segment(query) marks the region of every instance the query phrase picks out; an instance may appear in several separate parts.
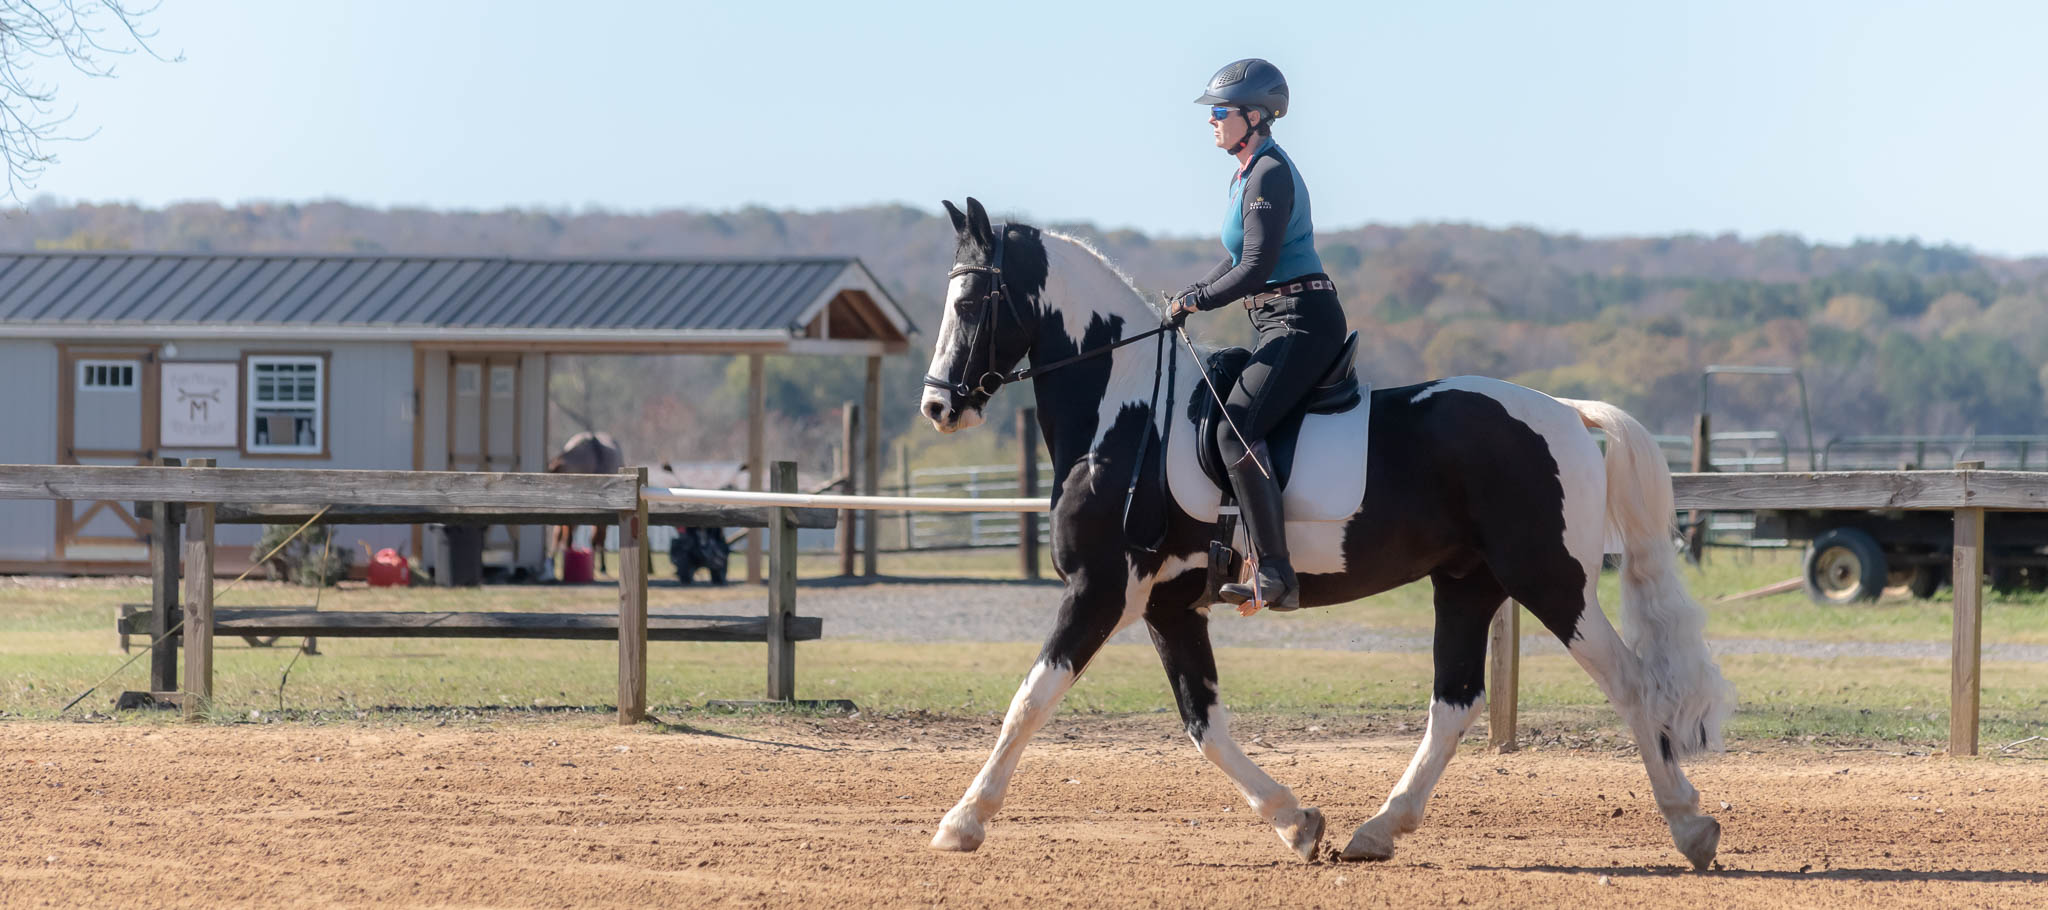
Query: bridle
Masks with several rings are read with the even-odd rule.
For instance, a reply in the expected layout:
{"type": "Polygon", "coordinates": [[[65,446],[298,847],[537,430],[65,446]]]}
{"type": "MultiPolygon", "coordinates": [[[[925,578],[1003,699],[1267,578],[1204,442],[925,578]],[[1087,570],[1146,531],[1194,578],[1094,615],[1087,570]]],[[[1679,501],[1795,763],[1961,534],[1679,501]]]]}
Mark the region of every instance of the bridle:
{"type": "MultiPolygon", "coordinates": [[[[1006,292],[1002,271],[1007,223],[996,225],[989,266],[958,265],[947,274],[948,281],[963,275],[983,274],[989,277],[988,287],[979,297],[981,313],[974,326],[971,338],[957,369],[964,374],[969,367],[986,327],[988,338],[988,362],[993,363],[995,340],[994,324],[997,302],[1006,302],[1014,321],[1023,324],[1015,310],[1014,302],[1006,292]]],[[[949,376],[944,379],[927,374],[922,378],[925,386],[947,390],[958,396],[973,401],[975,396],[980,396],[975,406],[985,405],[1003,384],[1021,380],[1031,371],[1027,369],[1005,374],[991,370],[986,372],[972,385],[966,384],[964,375],[959,380],[949,376]]]]}
{"type": "MultiPolygon", "coordinates": [[[[1007,292],[1002,269],[1007,223],[995,225],[989,266],[957,265],[947,274],[948,281],[966,274],[983,274],[989,276],[989,288],[978,297],[981,313],[957,370],[963,374],[967,371],[986,328],[989,364],[993,364],[995,355],[995,321],[999,301],[1020,327],[1024,322],[1016,310],[1014,296],[1007,292]]],[[[947,390],[978,408],[987,404],[1002,385],[1022,381],[1163,333],[1172,329],[1175,325],[1170,320],[1157,327],[1043,366],[1029,366],[1008,372],[988,370],[971,385],[966,383],[964,375],[957,379],[926,374],[922,380],[924,386],[947,390]]]]}

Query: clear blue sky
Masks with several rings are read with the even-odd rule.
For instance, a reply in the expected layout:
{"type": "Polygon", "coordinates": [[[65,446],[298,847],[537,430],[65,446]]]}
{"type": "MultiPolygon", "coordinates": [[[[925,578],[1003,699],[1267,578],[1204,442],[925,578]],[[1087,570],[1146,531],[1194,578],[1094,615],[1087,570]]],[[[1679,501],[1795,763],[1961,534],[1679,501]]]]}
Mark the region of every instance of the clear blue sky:
{"type": "Polygon", "coordinates": [[[375,206],[725,209],[751,204],[808,210],[893,201],[930,209],[972,193],[996,209],[1030,217],[1179,233],[1214,233],[1232,163],[1209,144],[1204,110],[1191,102],[1212,70],[1239,56],[1267,56],[1287,72],[1295,101],[1278,134],[1306,174],[1322,227],[1446,220],[1595,234],[1794,232],[1819,241],[1912,236],[2005,254],[2048,254],[2048,65],[2042,64],[2048,2],[1387,3],[832,2],[604,3],[167,0],[151,18],[159,51],[186,55],[181,64],[128,59],[112,81],[49,70],[91,141],[66,145],[37,191],[67,200],[141,202],[341,199],[375,206]]]}

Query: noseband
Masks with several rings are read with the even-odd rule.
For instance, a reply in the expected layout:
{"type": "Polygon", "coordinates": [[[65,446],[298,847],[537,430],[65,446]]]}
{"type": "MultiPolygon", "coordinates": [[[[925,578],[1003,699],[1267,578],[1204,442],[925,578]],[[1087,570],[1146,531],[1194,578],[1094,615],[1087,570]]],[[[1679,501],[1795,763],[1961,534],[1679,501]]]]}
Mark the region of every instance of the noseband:
{"type": "MultiPolygon", "coordinates": [[[[1014,297],[1006,292],[1006,282],[1002,271],[1007,224],[995,225],[989,266],[958,265],[949,272],[948,280],[966,274],[984,274],[990,277],[989,287],[979,298],[981,314],[957,371],[965,374],[986,328],[988,361],[992,366],[995,358],[995,320],[999,300],[1010,312],[1013,320],[1021,327],[1024,321],[1016,311],[1014,297]]],[[[969,386],[962,378],[923,376],[923,386],[947,390],[978,408],[987,404],[1003,384],[1018,382],[1171,330],[1174,323],[1166,322],[1155,328],[1041,367],[1029,366],[1006,373],[990,369],[969,386]]]]}

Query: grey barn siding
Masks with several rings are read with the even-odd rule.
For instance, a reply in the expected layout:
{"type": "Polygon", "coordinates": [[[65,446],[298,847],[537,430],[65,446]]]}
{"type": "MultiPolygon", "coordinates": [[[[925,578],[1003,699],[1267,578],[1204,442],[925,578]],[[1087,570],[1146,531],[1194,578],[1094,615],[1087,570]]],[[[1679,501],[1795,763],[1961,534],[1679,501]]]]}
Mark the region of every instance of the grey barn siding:
{"type": "MultiPolygon", "coordinates": [[[[327,384],[328,458],[245,456],[236,448],[161,448],[160,454],[181,458],[211,457],[222,467],[328,467],[354,469],[411,469],[413,432],[412,347],[409,343],[318,342],[288,344],[191,341],[179,343],[179,361],[238,361],[245,351],[261,352],[283,350],[329,353],[327,384]]],[[[58,382],[72,379],[58,376],[57,344],[46,341],[0,340],[0,389],[10,390],[0,426],[0,463],[41,464],[57,462],[58,382]]],[[[55,558],[55,504],[44,500],[0,500],[0,561],[43,561],[55,558]]],[[[335,545],[355,549],[360,562],[359,539],[373,546],[410,546],[410,526],[348,526],[337,535],[335,545]]],[[[224,547],[252,546],[262,530],[258,526],[220,525],[215,538],[224,547]]],[[[247,403],[244,399],[238,419],[245,419],[247,403]]]]}
{"type": "MultiPolygon", "coordinates": [[[[45,464],[57,461],[58,403],[58,354],[56,346],[46,342],[0,338],[0,463],[45,464]]],[[[55,529],[56,503],[42,500],[0,501],[0,561],[30,561],[50,558],[55,529]]]]}

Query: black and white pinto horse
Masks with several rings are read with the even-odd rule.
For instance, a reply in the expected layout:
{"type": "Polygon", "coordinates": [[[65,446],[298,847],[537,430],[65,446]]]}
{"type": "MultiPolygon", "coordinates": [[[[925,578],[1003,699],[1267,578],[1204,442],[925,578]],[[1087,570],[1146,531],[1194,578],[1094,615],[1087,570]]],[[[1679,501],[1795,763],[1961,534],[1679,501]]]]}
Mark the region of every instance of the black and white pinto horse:
{"type": "MultiPolygon", "coordinates": [[[[1428,577],[1435,587],[1434,685],[1424,741],[1380,810],[1357,829],[1340,856],[1356,860],[1388,860],[1399,837],[1413,831],[1457,744],[1481,710],[1489,621],[1510,597],[1523,604],[1564,643],[1629,725],[1677,848],[1698,869],[1716,854],[1720,829],[1677,764],[1683,756],[1721,747],[1720,727],[1734,699],[1703,641],[1704,612],[1682,588],[1671,543],[1672,484],[1656,442],[1634,418],[1608,403],[1559,399],[1493,378],[1461,377],[1372,392],[1366,494],[1349,521],[1289,524],[1289,541],[1305,607],[1348,602],[1428,577]],[[1622,542],[1621,613],[1626,634],[1618,634],[1598,605],[1596,586],[1610,527],[1622,542]],[[1587,429],[1600,428],[1611,441],[1605,457],[1587,429]]],[[[993,227],[973,198],[965,214],[947,202],[959,243],[930,374],[920,411],[942,433],[971,428],[1006,373],[1030,357],[1040,427],[1054,467],[1051,556],[1065,587],[1054,629],[1011,703],[990,758],[935,832],[933,848],[975,851],[1003,798],[1024,747],[1108,638],[1141,618],[1149,628],[1189,736],[1290,848],[1313,861],[1323,832],[1323,816],[1255,765],[1230,735],[1207,628],[1206,567],[1214,525],[1191,518],[1167,497],[1164,542],[1147,548],[1127,539],[1124,510],[1133,470],[1158,471],[1166,419],[1192,434],[1186,415],[1152,413],[1161,350],[1148,340],[1048,370],[1042,368],[1160,325],[1161,316],[1128,279],[1082,241],[1016,224],[993,227]]],[[[1173,401],[1204,393],[1196,369],[1177,369],[1173,401]]]]}

